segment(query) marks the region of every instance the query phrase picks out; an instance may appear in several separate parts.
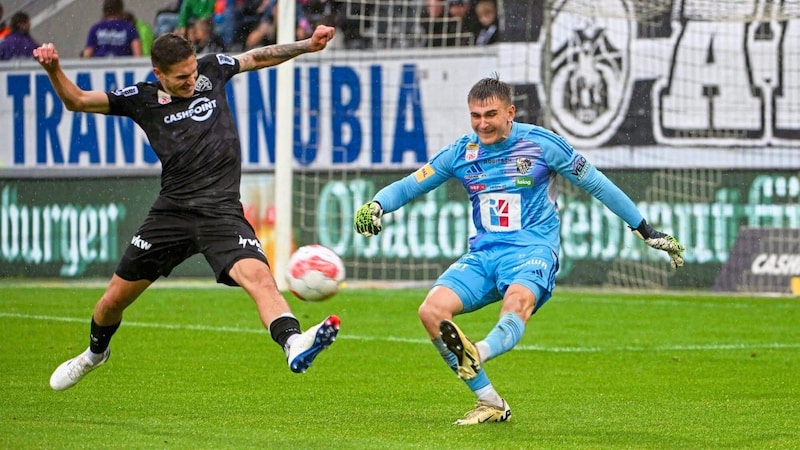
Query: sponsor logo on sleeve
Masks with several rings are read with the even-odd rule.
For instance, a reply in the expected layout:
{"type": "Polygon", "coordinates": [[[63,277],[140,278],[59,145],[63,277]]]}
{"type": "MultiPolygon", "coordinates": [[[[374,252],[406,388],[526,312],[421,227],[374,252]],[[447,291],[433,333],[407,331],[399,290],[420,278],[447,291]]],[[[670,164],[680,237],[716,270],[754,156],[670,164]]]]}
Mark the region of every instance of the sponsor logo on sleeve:
{"type": "Polygon", "coordinates": [[[128,97],[136,95],[139,93],[138,88],[137,86],[129,86],[131,87],[127,87],[113,91],[112,94],[116,95],[117,96],[121,96],[128,97]]]}
{"type": "Polygon", "coordinates": [[[430,164],[426,164],[415,172],[415,177],[417,182],[421,182],[426,179],[435,174],[435,170],[433,168],[430,164]]]}
{"type": "Polygon", "coordinates": [[[576,156],[573,160],[572,165],[572,173],[579,181],[585,176],[589,169],[591,165],[587,162],[586,158],[579,154],[576,154],[576,156]]]}
{"type": "Polygon", "coordinates": [[[221,54],[217,54],[216,56],[218,60],[219,64],[226,65],[235,65],[235,59],[232,57],[227,55],[221,54]]]}

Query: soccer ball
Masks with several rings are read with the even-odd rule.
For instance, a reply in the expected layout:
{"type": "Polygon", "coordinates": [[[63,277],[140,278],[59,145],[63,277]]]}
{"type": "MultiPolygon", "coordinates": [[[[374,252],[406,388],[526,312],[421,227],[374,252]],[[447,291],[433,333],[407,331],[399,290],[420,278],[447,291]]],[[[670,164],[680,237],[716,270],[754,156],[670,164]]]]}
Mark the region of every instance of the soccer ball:
{"type": "Polygon", "coordinates": [[[345,270],[343,262],[339,256],[329,248],[316,244],[299,247],[290,257],[286,274],[286,280],[292,293],[301,300],[312,302],[318,302],[326,300],[335,295],[338,291],[340,284],[345,279],[345,270]]]}

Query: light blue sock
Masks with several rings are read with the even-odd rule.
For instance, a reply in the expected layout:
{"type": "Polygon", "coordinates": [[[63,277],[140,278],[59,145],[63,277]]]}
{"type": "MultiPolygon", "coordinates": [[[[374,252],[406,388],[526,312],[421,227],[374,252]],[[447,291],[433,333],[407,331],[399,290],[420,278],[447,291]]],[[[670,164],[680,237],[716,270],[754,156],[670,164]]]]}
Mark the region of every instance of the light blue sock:
{"type": "Polygon", "coordinates": [[[482,350],[487,350],[486,354],[481,350],[481,357],[484,362],[509,351],[520,341],[525,329],[525,325],[517,314],[510,312],[503,315],[495,326],[486,337],[482,343],[475,344],[482,350]]]}
{"type": "Polygon", "coordinates": [[[457,373],[457,359],[455,355],[451,352],[449,350],[444,343],[441,336],[431,341],[435,347],[440,354],[440,355],[454,373],[457,373]]]}
{"type": "MultiPolygon", "coordinates": [[[[457,374],[457,358],[445,345],[441,337],[432,340],[432,342],[444,360],[446,362],[453,372],[457,374]]],[[[477,376],[471,380],[464,380],[468,387],[477,395],[477,391],[491,384],[483,368],[482,368],[477,372],[477,376]]]]}

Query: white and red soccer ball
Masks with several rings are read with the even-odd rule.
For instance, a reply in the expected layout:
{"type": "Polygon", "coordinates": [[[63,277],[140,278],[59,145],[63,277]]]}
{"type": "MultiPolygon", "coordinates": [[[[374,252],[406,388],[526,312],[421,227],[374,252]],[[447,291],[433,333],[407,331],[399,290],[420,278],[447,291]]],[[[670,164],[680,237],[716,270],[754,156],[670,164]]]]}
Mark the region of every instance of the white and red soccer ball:
{"type": "Polygon", "coordinates": [[[319,302],[329,299],[337,293],[341,284],[345,278],[345,268],[342,259],[332,250],[324,246],[316,244],[299,247],[291,256],[289,260],[286,275],[288,286],[292,293],[301,300],[312,302],[319,302]]]}

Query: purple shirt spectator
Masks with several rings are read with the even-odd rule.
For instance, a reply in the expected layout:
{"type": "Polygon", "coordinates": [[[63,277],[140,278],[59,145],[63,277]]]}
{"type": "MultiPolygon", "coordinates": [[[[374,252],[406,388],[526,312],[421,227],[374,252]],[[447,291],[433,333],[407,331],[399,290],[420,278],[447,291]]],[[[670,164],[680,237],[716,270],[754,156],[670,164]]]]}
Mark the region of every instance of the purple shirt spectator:
{"type": "Polygon", "coordinates": [[[133,56],[132,45],[133,40],[139,41],[139,37],[138,33],[133,25],[121,18],[113,18],[111,19],[105,19],[92,26],[87,36],[86,48],[93,48],[94,52],[92,56],[98,57],[113,56],[133,56]]]}
{"type": "Polygon", "coordinates": [[[0,40],[0,60],[8,60],[16,58],[33,58],[32,51],[40,45],[29,34],[30,25],[29,16],[23,12],[18,12],[12,16],[10,28],[11,32],[4,39],[0,40]]]}
{"type": "Polygon", "coordinates": [[[32,51],[40,45],[25,31],[21,31],[19,32],[10,34],[0,42],[0,60],[8,60],[16,58],[32,58],[32,51]]]}

